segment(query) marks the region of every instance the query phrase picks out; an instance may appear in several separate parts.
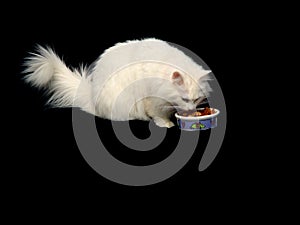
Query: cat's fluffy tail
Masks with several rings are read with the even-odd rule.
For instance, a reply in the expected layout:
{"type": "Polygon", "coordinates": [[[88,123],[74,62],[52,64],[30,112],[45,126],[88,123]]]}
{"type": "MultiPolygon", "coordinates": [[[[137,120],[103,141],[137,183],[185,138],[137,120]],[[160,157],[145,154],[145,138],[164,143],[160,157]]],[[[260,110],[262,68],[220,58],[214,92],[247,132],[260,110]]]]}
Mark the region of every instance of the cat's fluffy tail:
{"type": "Polygon", "coordinates": [[[37,50],[36,53],[31,53],[30,57],[26,58],[25,64],[26,68],[23,72],[28,73],[25,77],[25,81],[38,88],[46,88],[52,96],[51,97],[48,102],[52,105],[58,107],[70,107],[74,106],[79,107],[88,112],[93,113],[93,108],[91,104],[91,86],[88,74],[88,68],[82,67],[78,70],[70,70],[65,64],[55,53],[51,48],[47,47],[37,46],[37,50]]]}

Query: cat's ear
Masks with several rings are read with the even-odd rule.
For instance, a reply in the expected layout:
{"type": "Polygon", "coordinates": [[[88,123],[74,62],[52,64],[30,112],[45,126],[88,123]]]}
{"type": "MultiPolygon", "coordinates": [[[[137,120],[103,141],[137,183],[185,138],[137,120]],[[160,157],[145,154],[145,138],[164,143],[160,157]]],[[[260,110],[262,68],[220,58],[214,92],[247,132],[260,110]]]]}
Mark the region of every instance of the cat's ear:
{"type": "Polygon", "coordinates": [[[197,75],[197,79],[198,81],[209,74],[209,73],[213,72],[210,70],[203,70],[198,74],[197,75]]]}
{"type": "Polygon", "coordinates": [[[173,71],[172,78],[172,82],[175,84],[180,86],[183,85],[184,81],[183,83],[183,78],[181,74],[179,72],[175,71],[174,73],[173,71]]]}

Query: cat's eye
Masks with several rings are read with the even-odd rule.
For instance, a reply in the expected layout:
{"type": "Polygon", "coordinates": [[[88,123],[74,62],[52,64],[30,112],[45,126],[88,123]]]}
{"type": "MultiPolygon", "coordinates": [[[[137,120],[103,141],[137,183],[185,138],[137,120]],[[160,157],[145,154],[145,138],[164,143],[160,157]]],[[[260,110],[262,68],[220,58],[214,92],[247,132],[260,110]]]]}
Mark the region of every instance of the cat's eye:
{"type": "Polygon", "coordinates": [[[199,104],[204,104],[208,103],[208,101],[206,97],[201,97],[197,98],[195,101],[194,99],[194,104],[201,105],[199,104]]]}
{"type": "Polygon", "coordinates": [[[202,98],[200,97],[194,100],[193,101],[195,104],[197,102],[202,98]]]}
{"type": "Polygon", "coordinates": [[[181,99],[185,102],[189,102],[190,100],[187,98],[183,98],[181,99]]]}

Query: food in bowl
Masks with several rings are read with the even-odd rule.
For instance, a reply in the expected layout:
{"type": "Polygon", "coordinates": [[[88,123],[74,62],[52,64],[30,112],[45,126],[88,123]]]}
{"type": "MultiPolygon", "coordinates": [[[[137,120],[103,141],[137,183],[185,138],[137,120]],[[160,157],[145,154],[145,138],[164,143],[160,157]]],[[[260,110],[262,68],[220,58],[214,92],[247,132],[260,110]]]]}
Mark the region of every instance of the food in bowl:
{"type": "Polygon", "coordinates": [[[195,111],[184,111],[180,113],[178,113],[178,115],[190,117],[202,116],[206,115],[210,115],[215,113],[215,109],[207,107],[199,109],[198,109],[195,111]]]}
{"type": "Polygon", "coordinates": [[[206,107],[207,108],[202,108],[198,109],[195,111],[191,111],[179,112],[174,115],[177,119],[177,123],[180,129],[190,131],[200,130],[204,130],[212,128],[215,128],[217,125],[217,116],[220,112],[218,109],[206,107]]]}

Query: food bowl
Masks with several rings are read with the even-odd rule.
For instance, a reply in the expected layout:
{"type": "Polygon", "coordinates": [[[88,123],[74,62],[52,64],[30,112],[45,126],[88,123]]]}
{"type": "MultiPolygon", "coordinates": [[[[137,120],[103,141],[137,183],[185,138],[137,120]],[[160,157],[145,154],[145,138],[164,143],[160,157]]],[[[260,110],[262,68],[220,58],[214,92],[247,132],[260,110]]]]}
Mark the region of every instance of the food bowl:
{"type": "MultiPolygon", "coordinates": [[[[177,118],[177,123],[180,129],[183,130],[188,131],[205,130],[217,127],[217,116],[218,116],[220,112],[219,110],[214,108],[209,108],[214,111],[213,112],[213,113],[209,115],[195,116],[186,116],[180,115],[177,113],[175,113],[175,117],[177,118]]],[[[200,108],[196,110],[204,110],[204,108],[200,108]]]]}

